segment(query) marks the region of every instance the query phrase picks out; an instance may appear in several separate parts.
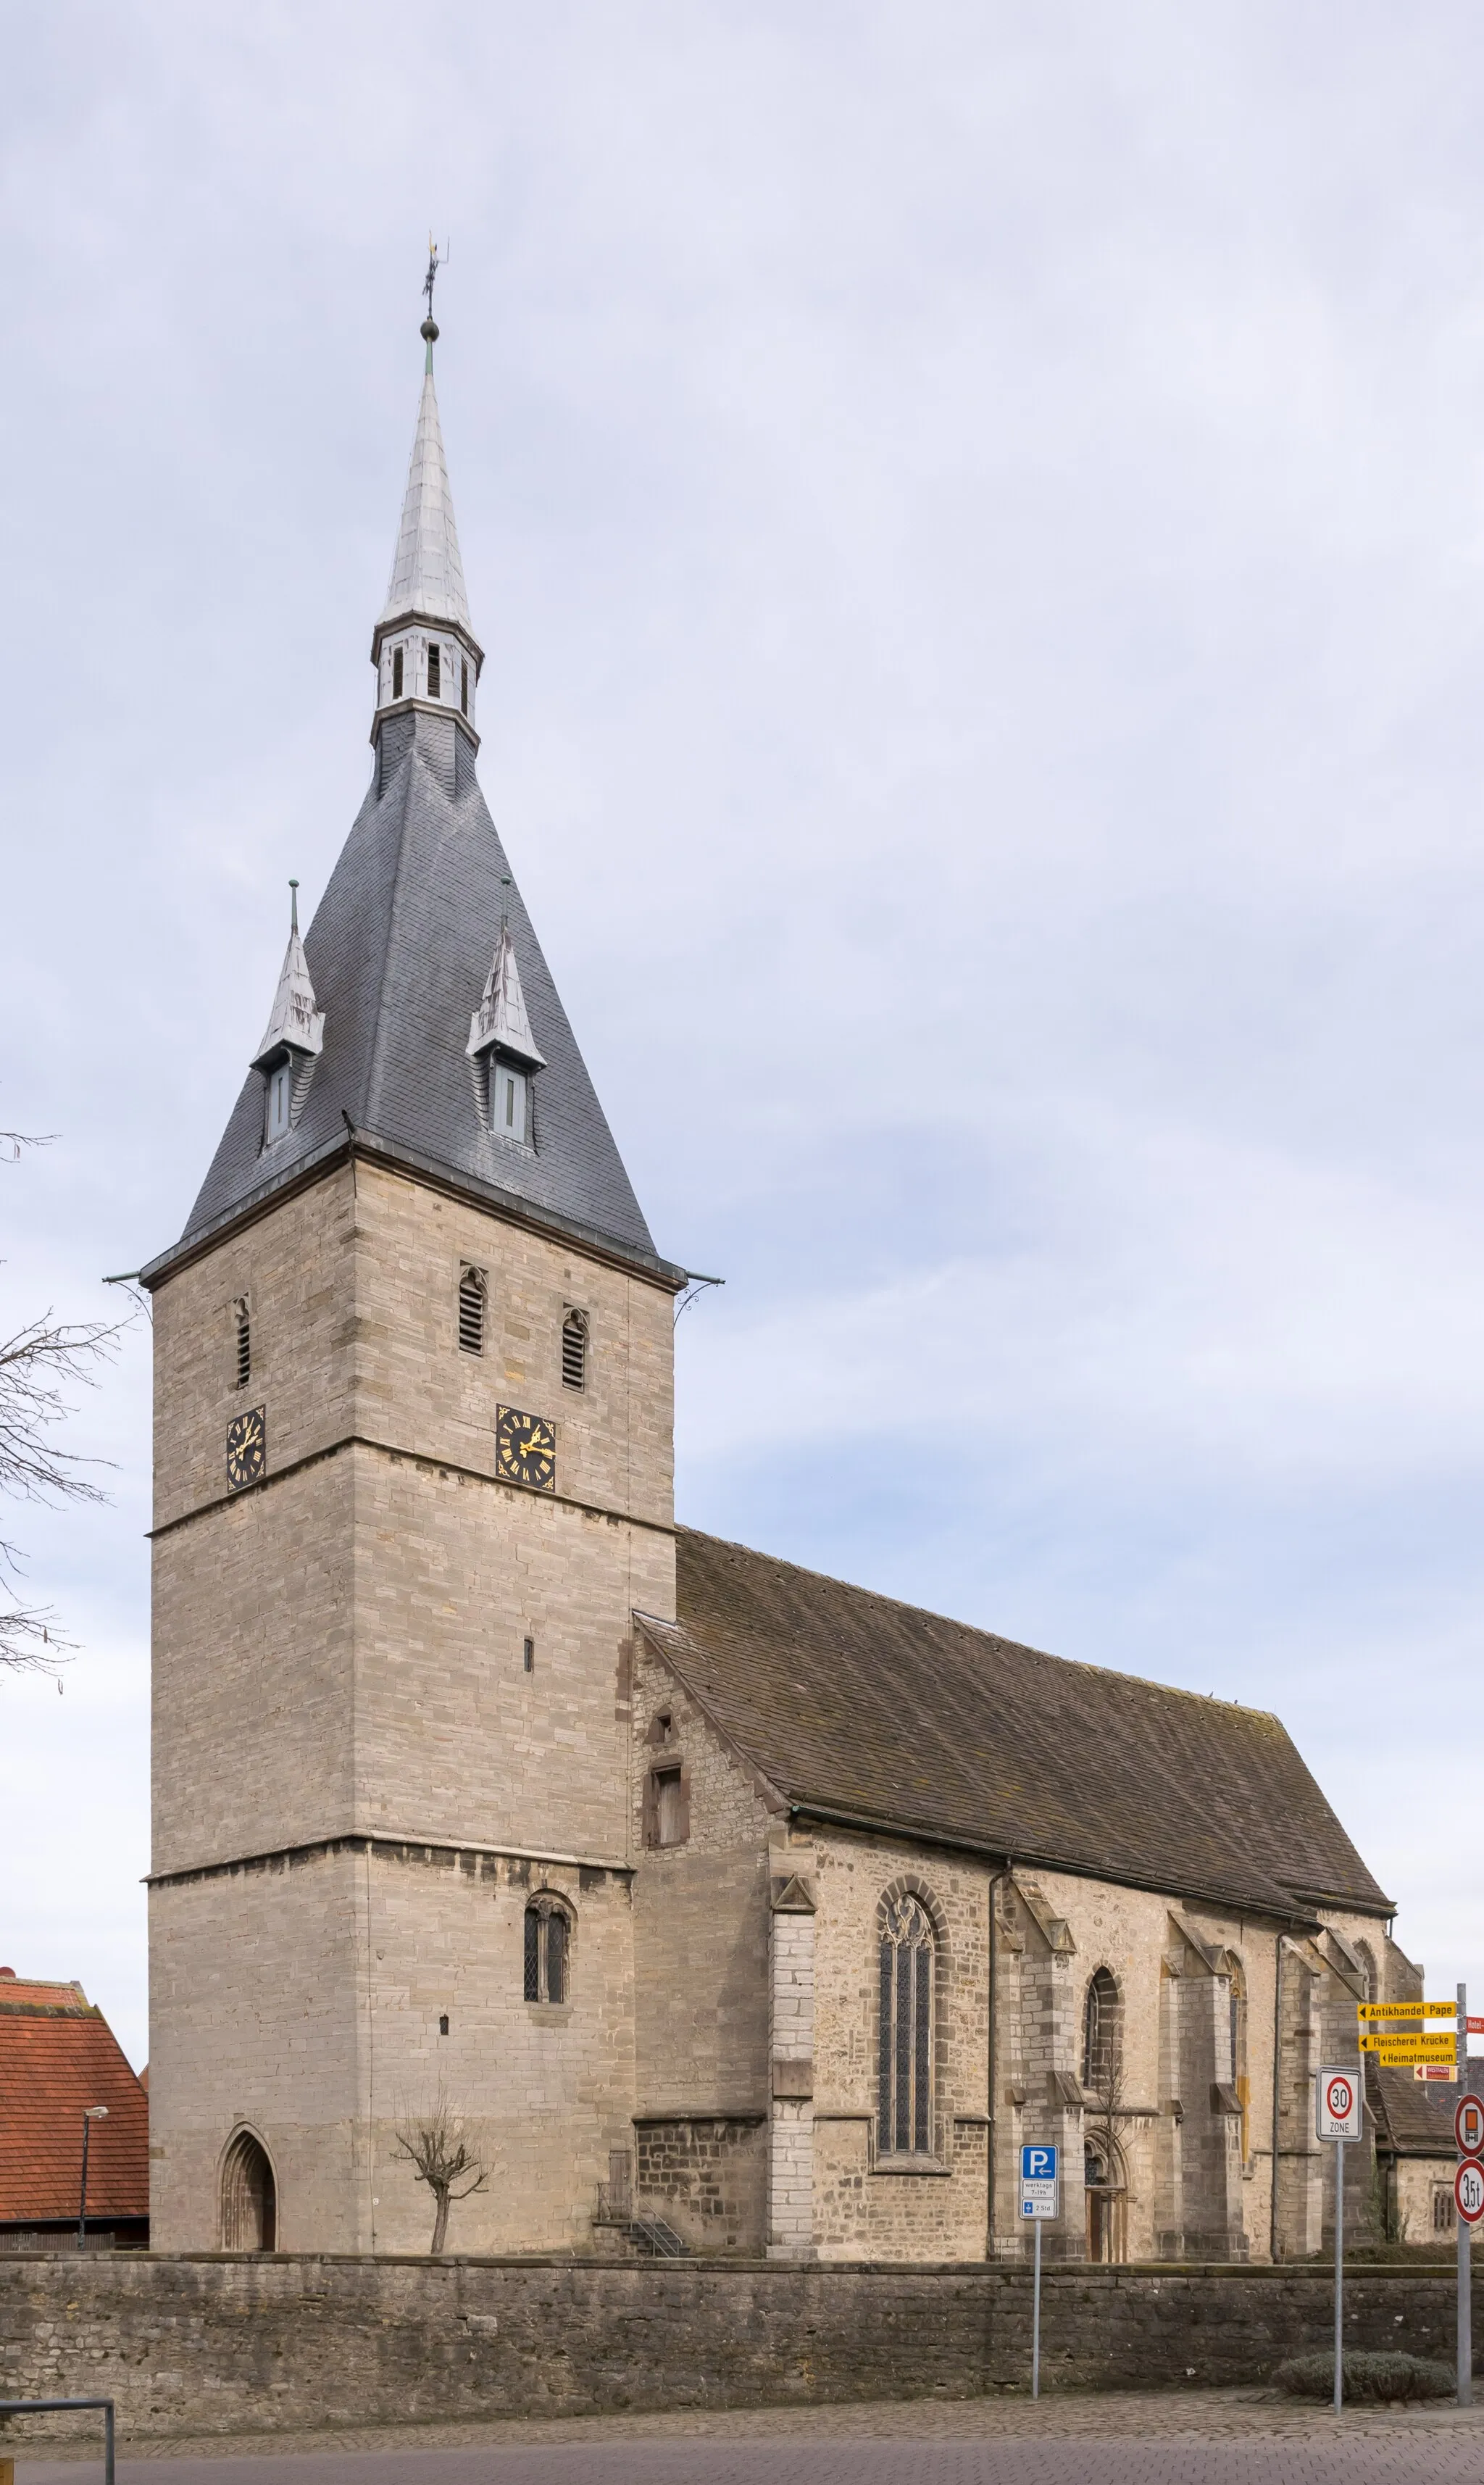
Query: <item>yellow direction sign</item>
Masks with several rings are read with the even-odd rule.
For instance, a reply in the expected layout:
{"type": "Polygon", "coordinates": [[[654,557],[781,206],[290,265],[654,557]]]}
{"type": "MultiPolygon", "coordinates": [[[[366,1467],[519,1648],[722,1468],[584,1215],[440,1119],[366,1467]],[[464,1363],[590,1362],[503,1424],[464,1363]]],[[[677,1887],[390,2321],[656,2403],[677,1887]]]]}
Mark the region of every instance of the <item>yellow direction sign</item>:
{"type": "Polygon", "coordinates": [[[1362,2051],[1375,2055],[1382,2064],[1449,2063],[1455,2061],[1455,2044],[1446,2037],[1384,2034],[1361,2038],[1362,2051]]]}
{"type": "Polygon", "coordinates": [[[1357,2016],[1360,2023],[1397,2021],[1416,2021],[1421,2019],[1457,2019],[1457,2001],[1424,2001],[1408,2003],[1363,2003],[1357,2005],[1357,2016]]]}

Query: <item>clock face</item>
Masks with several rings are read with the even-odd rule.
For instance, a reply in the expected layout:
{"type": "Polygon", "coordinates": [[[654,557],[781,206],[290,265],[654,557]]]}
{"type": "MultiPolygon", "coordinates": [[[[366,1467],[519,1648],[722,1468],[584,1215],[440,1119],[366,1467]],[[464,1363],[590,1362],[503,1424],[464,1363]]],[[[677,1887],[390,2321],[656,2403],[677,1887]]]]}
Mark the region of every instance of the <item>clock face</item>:
{"type": "Polygon", "coordinates": [[[227,1433],[227,1475],[229,1489],[236,1490],[260,1479],[264,1471],[266,1443],[264,1407],[259,1406],[246,1411],[232,1420],[227,1433]]]}
{"type": "Polygon", "coordinates": [[[497,1470],[502,1478],[546,1490],[555,1490],[555,1428],[547,1420],[501,1406],[497,1414],[497,1470]]]}

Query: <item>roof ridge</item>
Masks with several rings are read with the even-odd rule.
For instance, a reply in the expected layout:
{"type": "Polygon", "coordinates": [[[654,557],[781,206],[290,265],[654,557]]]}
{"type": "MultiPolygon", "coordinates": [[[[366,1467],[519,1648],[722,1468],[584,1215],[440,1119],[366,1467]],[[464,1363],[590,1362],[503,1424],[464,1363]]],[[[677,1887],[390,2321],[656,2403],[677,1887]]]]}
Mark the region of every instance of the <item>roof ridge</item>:
{"type": "Polygon", "coordinates": [[[1069,1657],[960,1618],[813,1568],[678,1522],[677,1532],[774,1566],[911,1615],[932,1621],[1060,1666],[1086,1672],[1101,1680],[1120,1680],[1190,1704],[1198,1712],[1216,1707],[1236,1711],[1239,1715],[1271,1723],[1287,1735],[1279,1714],[1211,1693],[1199,1692],[1086,1659],[1069,1657]]]}

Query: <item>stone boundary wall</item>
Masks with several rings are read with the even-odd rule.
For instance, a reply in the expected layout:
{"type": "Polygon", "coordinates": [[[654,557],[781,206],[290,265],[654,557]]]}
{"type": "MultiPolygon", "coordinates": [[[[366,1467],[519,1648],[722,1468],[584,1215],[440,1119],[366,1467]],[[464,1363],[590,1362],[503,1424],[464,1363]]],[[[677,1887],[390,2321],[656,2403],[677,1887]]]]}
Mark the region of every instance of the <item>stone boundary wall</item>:
{"type": "MultiPolygon", "coordinates": [[[[999,2267],[808,2266],[299,2256],[60,2254],[8,2257],[0,2266],[0,2396],[113,2394],[125,2429],[167,2435],[695,2407],[724,2408],[917,2396],[955,2399],[1029,2386],[1030,2273],[999,2267]]],[[[1334,2313],[1330,2272],[1316,2266],[1169,2267],[1052,2269],[1043,2279],[1042,2367],[1046,2387],[1200,2387],[1257,2382],[1284,2356],[1329,2345],[1334,2313]]],[[[1347,2343],[1453,2359],[1455,2273],[1436,2267],[1346,2272],[1347,2343]]],[[[1484,2335],[1484,2287],[1476,2279],[1475,2335],[1484,2335]]],[[[37,2427],[13,2424],[7,2441],[37,2427]]]]}

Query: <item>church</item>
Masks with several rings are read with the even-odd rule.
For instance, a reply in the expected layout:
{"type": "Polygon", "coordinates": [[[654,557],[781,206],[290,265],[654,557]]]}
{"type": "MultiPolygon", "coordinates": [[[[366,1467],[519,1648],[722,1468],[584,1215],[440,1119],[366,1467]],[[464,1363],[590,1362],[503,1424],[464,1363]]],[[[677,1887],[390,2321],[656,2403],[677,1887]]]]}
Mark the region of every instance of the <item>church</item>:
{"type": "Polygon", "coordinates": [[[1332,2155],[1313,2140],[1311,2078],[1321,2062],[1357,2062],[1356,2001],[1419,1995],[1385,1896],[1275,1716],[1051,1655],[677,1525],[672,1502],[673,1317],[688,1275],[654,1243],[478,784],[480,650],[467,598],[434,385],[431,294],[421,399],[387,600],[374,627],[371,783],[310,926],[292,930],[265,1028],[182,1236],[143,1272],[155,1311],[149,2205],[155,2250],[426,2253],[433,2203],[405,2144],[420,2117],[456,2122],[480,2181],[450,2211],[454,2253],[975,2263],[1029,2253],[1016,2182],[1022,2143],[1058,2144],[1064,2183],[1043,2249],[1061,2260],[1268,2260],[1315,2253],[1334,2227],[1332,2155]]]}

